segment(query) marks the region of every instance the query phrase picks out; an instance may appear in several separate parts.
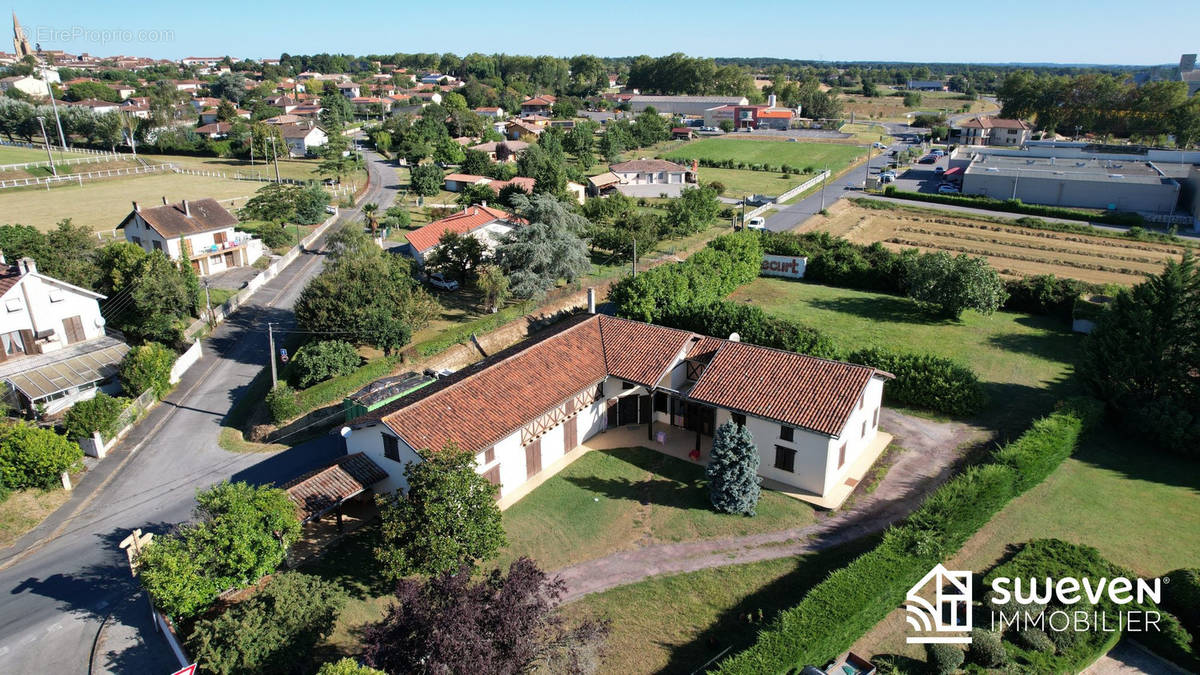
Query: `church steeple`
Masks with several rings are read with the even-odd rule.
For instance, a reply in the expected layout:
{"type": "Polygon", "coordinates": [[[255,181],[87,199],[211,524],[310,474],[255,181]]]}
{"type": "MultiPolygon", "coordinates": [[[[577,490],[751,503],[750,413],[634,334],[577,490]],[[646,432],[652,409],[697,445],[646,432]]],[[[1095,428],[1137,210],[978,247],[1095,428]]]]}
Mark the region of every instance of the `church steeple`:
{"type": "Polygon", "coordinates": [[[19,58],[33,54],[31,47],[15,14],[15,9],[12,14],[13,20],[13,42],[15,55],[19,58]]]}

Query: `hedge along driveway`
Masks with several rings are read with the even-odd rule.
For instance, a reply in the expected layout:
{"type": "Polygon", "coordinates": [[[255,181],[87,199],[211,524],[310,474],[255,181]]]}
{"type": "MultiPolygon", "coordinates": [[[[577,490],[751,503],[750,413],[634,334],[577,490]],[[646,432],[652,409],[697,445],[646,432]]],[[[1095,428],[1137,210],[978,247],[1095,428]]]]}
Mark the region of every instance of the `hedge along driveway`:
{"type": "Polygon", "coordinates": [[[904,601],[906,591],[937,563],[954,553],[1014,497],[1043,479],[1074,450],[1081,431],[1093,425],[1101,412],[1094,401],[1081,401],[1036,422],[1024,435],[995,453],[991,462],[970,468],[932,494],[905,522],[887,533],[881,544],[809,591],[800,604],[779,614],[753,647],[720,663],[717,673],[783,673],[810,664],[824,664],[832,659],[904,601]]]}

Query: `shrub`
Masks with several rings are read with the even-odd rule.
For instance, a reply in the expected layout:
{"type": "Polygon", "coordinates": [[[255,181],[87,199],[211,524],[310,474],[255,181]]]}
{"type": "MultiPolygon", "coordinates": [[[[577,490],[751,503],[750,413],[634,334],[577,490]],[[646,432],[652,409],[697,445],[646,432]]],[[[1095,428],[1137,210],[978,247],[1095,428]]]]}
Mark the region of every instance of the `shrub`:
{"type": "Polygon", "coordinates": [[[296,392],[286,384],[280,383],[269,392],[266,397],[266,403],[274,423],[280,424],[299,415],[301,411],[296,400],[296,392]]]}
{"type": "Polygon", "coordinates": [[[120,415],[126,404],[125,400],[111,397],[102,392],[98,392],[95,397],[77,403],[67,411],[64,420],[66,435],[70,439],[91,438],[94,432],[100,432],[101,436],[107,439],[113,437],[119,430],[117,426],[120,415]]]}
{"type": "Polygon", "coordinates": [[[324,663],[317,672],[317,675],[387,675],[383,671],[359,664],[353,659],[346,657],[334,662],[324,663]]]}
{"type": "Polygon", "coordinates": [[[1164,584],[1163,606],[1177,616],[1200,643],[1200,568],[1185,568],[1172,571],[1166,575],[1170,580],[1170,584],[1164,584]]]}
{"type": "Polygon", "coordinates": [[[964,650],[954,644],[925,644],[927,664],[930,672],[939,675],[948,675],[958,670],[965,660],[964,650]]]}
{"type": "Polygon", "coordinates": [[[186,643],[195,660],[208,672],[226,675],[237,673],[264,674],[293,672],[297,663],[332,631],[345,596],[336,583],[315,576],[294,572],[275,575],[262,589],[213,618],[198,620],[186,643]]]}
{"type": "Polygon", "coordinates": [[[1007,280],[1005,284],[1008,297],[1004,305],[1005,310],[1035,314],[1056,316],[1069,321],[1077,298],[1086,291],[1099,290],[1090,284],[1071,279],[1059,278],[1052,274],[1045,274],[1007,280]]]}
{"type": "Polygon", "coordinates": [[[719,512],[754,516],[760,493],[760,480],[758,476],[759,454],[750,433],[746,427],[730,421],[723,424],[717,429],[713,439],[710,461],[706,468],[711,503],[719,512]]]}
{"type": "Polygon", "coordinates": [[[268,221],[262,223],[257,229],[257,233],[267,247],[272,249],[287,245],[292,242],[292,237],[287,231],[284,226],[278,223],[268,221]]]}
{"type": "Polygon", "coordinates": [[[971,642],[968,648],[967,657],[973,663],[989,669],[1003,665],[1007,660],[1007,654],[1002,643],[1001,636],[993,631],[976,628],[970,632],[971,642]]]}
{"type": "Polygon", "coordinates": [[[869,348],[852,352],[846,356],[849,361],[871,366],[895,375],[895,379],[885,386],[884,393],[887,401],[957,416],[968,416],[980,410],[986,401],[986,395],[978,378],[972,370],[949,359],[926,354],[902,353],[883,348],[869,348]]]}
{"type": "Polygon", "coordinates": [[[675,307],[657,318],[656,322],[664,325],[723,338],[737,331],[745,342],[826,358],[833,358],[836,354],[836,347],[830,338],[818,330],[793,321],[768,315],[761,307],[723,300],[683,307],[675,307]]]}
{"type": "Polygon", "coordinates": [[[153,390],[156,398],[161,399],[170,389],[170,373],[176,358],[175,352],[160,344],[152,342],[132,348],[120,363],[119,374],[125,393],[131,397],[138,397],[147,390],[153,390]]]}
{"type": "Polygon", "coordinates": [[[291,372],[298,387],[305,388],[321,381],[351,373],[360,365],[361,359],[353,345],[342,340],[326,340],[307,344],[300,348],[293,359],[291,372]]]}
{"type": "Polygon", "coordinates": [[[1055,649],[1054,643],[1044,631],[1038,628],[1024,627],[1014,632],[1014,642],[1019,646],[1032,651],[1050,654],[1054,653],[1055,649]]]}
{"type": "Polygon", "coordinates": [[[9,489],[36,488],[51,488],[59,483],[60,474],[74,468],[82,458],[83,454],[78,444],[50,430],[40,428],[24,422],[18,422],[14,424],[0,425],[0,483],[9,489]]]}

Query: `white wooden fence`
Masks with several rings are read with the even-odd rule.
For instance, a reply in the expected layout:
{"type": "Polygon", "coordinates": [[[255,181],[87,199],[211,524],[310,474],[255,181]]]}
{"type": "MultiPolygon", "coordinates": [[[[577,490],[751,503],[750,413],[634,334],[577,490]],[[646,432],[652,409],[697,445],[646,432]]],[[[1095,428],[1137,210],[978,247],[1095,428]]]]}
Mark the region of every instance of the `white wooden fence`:
{"type": "MultiPolygon", "coordinates": [[[[69,157],[53,161],[54,166],[66,166],[82,164],[99,163],[113,161],[126,161],[134,159],[132,155],[121,153],[104,152],[88,150],[88,156],[82,157],[69,157]]],[[[35,168],[47,168],[52,165],[49,160],[0,165],[0,172],[24,170],[35,168]]],[[[79,150],[69,150],[73,153],[82,152],[79,150]]]]}
{"type": "Polygon", "coordinates": [[[48,188],[54,185],[75,183],[82,186],[83,182],[105,178],[134,175],[157,173],[170,169],[172,165],[148,165],[117,169],[110,169],[90,172],[40,178],[23,178],[4,180],[0,180],[0,189],[35,186],[44,186],[48,188]]]}

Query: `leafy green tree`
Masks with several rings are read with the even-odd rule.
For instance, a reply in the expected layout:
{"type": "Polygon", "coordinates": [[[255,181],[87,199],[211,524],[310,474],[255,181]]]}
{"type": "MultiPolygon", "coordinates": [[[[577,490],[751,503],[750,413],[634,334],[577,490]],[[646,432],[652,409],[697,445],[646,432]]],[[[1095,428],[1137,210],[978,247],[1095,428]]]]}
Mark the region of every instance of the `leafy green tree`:
{"type": "Polygon", "coordinates": [[[425,450],[423,461],[405,464],[408,493],[378,497],[381,514],[381,542],[375,553],[387,577],[397,580],[414,573],[432,574],[456,570],[462,565],[474,565],[476,561],[491,559],[506,542],[499,510],[495,502],[497,487],[476,471],[475,456],[451,444],[437,451],[425,450]]]}
{"type": "Polygon", "coordinates": [[[353,345],[340,340],[324,340],[306,344],[297,351],[291,363],[291,372],[295,376],[297,385],[302,388],[310,386],[315,383],[353,372],[360,364],[362,360],[353,345]]]}
{"type": "Polygon", "coordinates": [[[484,308],[493,312],[497,311],[507,298],[509,293],[509,279],[500,268],[494,265],[488,265],[480,271],[476,280],[476,285],[483,294],[483,304],[484,308]]]}
{"type": "Polygon", "coordinates": [[[464,207],[488,202],[497,203],[497,194],[488,184],[470,184],[462,188],[456,200],[457,204],[464,207]]]}
{"type": "Polygon", "coordinates": [[[223,580],[211,575],[208,564],[213,554],[202,537],[191,534],[199,527],[195,525],[184,525],[172,534],[156,537],[137,559],[138,575],[143,586],[154,600],[155,605],[168,615],[176,619],[191,617],[207,608],[225,588],[223,580]]]}
{"type": "Polygon", "coordinates": [[[66,99],[70,101],[82,101],[88,99],[95,99],[112,102],[119,102],[121,98],[118,92],[104,83],[86,81],[73,84],[67,88],[66,99]]]}
{"type": "Polygon", "coordinates": [[[1180,262],[1170,261],[1161,273],[1150,277],[1131,289],[1121,291],[1113,300],[1085,341],[1077,372],[1125,426],[1166,449],[1194,456],[1200,452],[1200,386],[1195,375],[1200,369],[1200,272],[1195,257],[1189,253],[1180,262]]]}
{"type": "Polygon", "coordinates": [[[123,290],[127,290],[132,302],[122,307],[113,321],[134,341],[154,341],[172,344],[183,341],[182,333],[190,317],[197,315],[200,305],[201,291],[198,277],[189,265],[172,262],[162,251],[153,251],[138,260],[132,278],[123,290]]]}
{"type": "Polygon", "coordinates": [[[513,230],[503,237],[494,254],[496,263],[510,279],[512,295],[524,298],[541,297],[561,279],[572,282],[590,269],[587,246],[581,236],[590,229],[590,223],[582,216],[571,211],[567,204],[549,195],[536,195],[529,197],[518,195],[514,197],[516,212],[530,224],[513,230]]]}
{"type": "Polygon", "coordinates": [[[411,168],[410,177],[410,184],[412,189],[416,194],[424,196],[433,196],[438,194],[444,182],[444,174],[441,168],[434,164],[421,164],[411,168]]]}
{"type": "Polygon", "coordinates": [[[564,191],[567,180],[563,153],[560,145],[555,141],[548,141],[544,143],[540,142],[527,148],[519,157],[517,163],[518,174],[535,179],[534,192],[539,193],[559,194],[564,191]]]}
{"type": "Polygon", "coordinates": [[[325,220],[328,215],[325,210],[330,201],[331,195],[314,182],[300,190],[295,199],[295,212],[294,217],[296,222],[303,225],[310,225],[319,223],[325,220]]]}
{"type": "Polygon", "coordinates": [[[377,234],[378,222],[376,215],[379,209],[379,204],[372,202],[368,202],[361,205],[360,211],[366,219],[368,228],[373,236],[377,234]]]}
{"type": "Polygon", "coordinates": [[[232,122],[239,119],[236,106],[228,100],[222,99],[217,110],[217,120],[224,122],[232,122]]]}
{"type": "Polygon", "coordinates": [[[720,209],[720,203],[717,198],[716,190],[709,186],[685,188],[681,193],[680,197],[670,202],[667,209],[666,222],[674,236],[683,236],[701,231],[711,224],[716,218],[720,209]]]}
{"type": "Polygon", "coordinates": [[[269,391],[264,401],[271,416],[272,422],[278,425],[296,417],[302,412],[296,398],[296,392],[285,383],[279,383],[269,391]]]}
{"type": "Polygon", "coordinates": [[[170,389],[170,373],[176,358],[175,353],[161,344],[151,342],[143,345],[131,348],[122,361],[119,368],[119,376],[125,393],[132,397],[138,396],[149,389],[154,391],[156,398],[161,399],[170,389]]]}
{"type": "Polygon", "coordinates": [[[90,438],[94,432],[100,432],[105,439],[110,439],[119,431],[117,427],[118,419],[126,404],[123,399],[115,398],[99,391],[93,398],[75,403],[64,416],[64,424],[67,437],[73,439],[90,438]]]}
{"type": "Polygon", "coordinates": [[[353,120],[353,107],[349,100],[336,90],[319,97],[321,107],[320,120],[322,124],[328,131],[339,133],[345,125],[353,120]]]}
{"type": "Polygon", "coordinates": [[[247,585],[276,570],[283,561],[288,548],[300,535],[300,525],[295,506],[284,490],[268,486],[255,486],[242,482],[222,482],[197,493],[196,517],[201,524],[198,537],[208,546],[213,555],[208,572],[232,584],[247,585]]]}
{"type": "Polygon", "coordinates": [[[444,165],[457,165],[465,160],[465,152],[463,146],[451,138],[448,137],[443,139],[434,147],[433,156],[434,161],[444,165]]]}
{"type": "Polygon", "coordinates": [[[48,429],[43,429],[19,420],[15,423],[0,423],[0,484],[9,489],[36,488],[50,488],[59,484],[60,473],[76,468],[84,455],[78,444],[48,429]]]}
{"type": "Polygon", "coordinates": [[[487,255],[487,249],[480,239],[470,234],[463,235],[447,230],[441,237],[437,246],[429,255],[425,265],[427,273],[441,273],[444,277],[466,283],[474,280],[487,255]]]}
{"type": "Polygon", "coordinates": [[[946,317],[957,319],[965,309],[973,309],[984,314],[992,314],[1003,304],[1007,297],[1004,283],[997,272],[982,257],[971,257],[964,254],[954,257],[944,251],[906,257],[905,277],[908,295],[922,305],[946,317]]]}
{"type": "Polygon", "coordinates": [[[238,212],[239,220],[261,220],[279,223],[283,223],[294,219],[297,201],[301,190],[299,186],[283,183],[268,183],[257,190],[254,196],[250,198],[238,212]]]}
{"type": "Polygon", "coordinates": [[[729,420],[718,428],[715,435],[706,472],[709,482],[710,499],[714,507],[720,512],[753,516],[760,496],[760,479],[757,474],[759,465],[758,449],[748,429],[729,420]]]}
{"type": "MultiPolygon", "coordinates": [[[[390,353],[406,344],[412,333],[425,326],[438,310],[438,303],[413,279],[410,262],[400,257],[384,253],[360,232],[331,239],[331,246],[325,270],[311,281],[301,293],[294,310],[298,323],[307,330],[352,333],[345,339],[360,344],[369,344],[390,353]]],[[[339,235],[352,228],[344,228],[339,235]]]]}
{"type": "Polygon", "coordinates": [[[389,152],[392,146],[392,138],[391,134],[385,131],[378,131],[371,134],[372,143],[379,152],[386,154],[389,152]]]}
{"type": "Polygon", "coordinates": [[[903,101],[905,108],[914,108],[919,107],[922,103],[922,96],[919,92],[912,91],[904,93],[903,101]]]}
{"type": "Polygon", "coordinates": [[[293,673],[296,665],[333,631],[340,608],[347,597],[336,583],[311,575],[292,572],[274,575],[268,583],[249,598],[232,606],[216,616],[198,621],[187,639],[188,650],[205,671],[222,675],[247,674],[264,675],[293,673]]]}
{"type": "Polygon", "coordinates": [[[463,174],[484,176],[489,175],[489,171],[493,163],[487,154],[478,150],[465,149],[464,154],[464,158],[461,163],[460,170],[463,174]]]}
{"type": "Polygon", "coordinates": [[[634,132],[638,146],[645,147],[670,139],[670,123],[658,113],[652,106],[649,106],[635,117],[634,132]]]}
{"type": "Polygon", "coordinates": [[[380,223],[385,227],[390,228],[408,228],[411,224],[411,216],[407,208],[400,206],[392,206],[386,210],[380,223]]]}
{"type": "Polygon", "coordinates": [[[725,119],[719,122],[718,126],[722,132],[728,133],[733,132],[735,126],[732,120],[725,119]]]}

